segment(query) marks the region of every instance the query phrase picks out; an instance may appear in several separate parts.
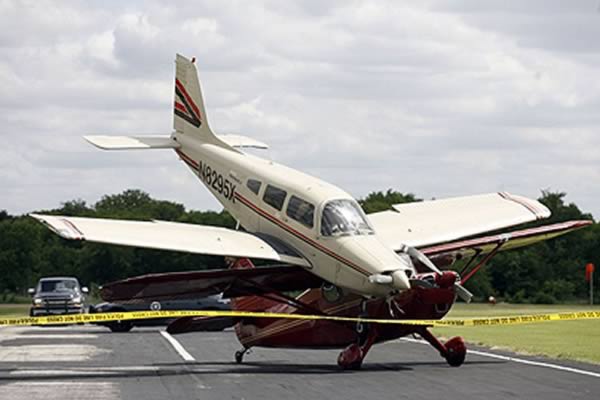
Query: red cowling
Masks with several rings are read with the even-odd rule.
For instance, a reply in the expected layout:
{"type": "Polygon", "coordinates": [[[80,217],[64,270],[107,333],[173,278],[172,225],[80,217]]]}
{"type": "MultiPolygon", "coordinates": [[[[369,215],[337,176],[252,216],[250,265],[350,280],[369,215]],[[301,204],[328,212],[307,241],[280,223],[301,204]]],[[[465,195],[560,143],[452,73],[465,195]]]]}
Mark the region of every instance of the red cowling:
{"type": "Polygon", "coordinates": [[[453,286],[456,281],[458,277],[458,274],[454,271],[445,271],[440,275],[436,275],[436,282],[440,288],[449,288],[453,286]]]}

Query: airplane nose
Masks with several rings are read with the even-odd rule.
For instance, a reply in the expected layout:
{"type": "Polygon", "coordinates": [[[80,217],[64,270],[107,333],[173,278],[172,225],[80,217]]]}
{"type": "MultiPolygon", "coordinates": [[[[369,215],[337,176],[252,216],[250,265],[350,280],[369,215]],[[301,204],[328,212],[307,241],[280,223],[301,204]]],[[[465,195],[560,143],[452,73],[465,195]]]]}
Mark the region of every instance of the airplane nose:
{"type": "Polygon", "coordinates": [[[403,291],[403,290],[407,290],[411,288],[410,282],[407,273],[408,270],[400,269],[395,271],[392,274],[392,286],[396,289],[403,291]]]}

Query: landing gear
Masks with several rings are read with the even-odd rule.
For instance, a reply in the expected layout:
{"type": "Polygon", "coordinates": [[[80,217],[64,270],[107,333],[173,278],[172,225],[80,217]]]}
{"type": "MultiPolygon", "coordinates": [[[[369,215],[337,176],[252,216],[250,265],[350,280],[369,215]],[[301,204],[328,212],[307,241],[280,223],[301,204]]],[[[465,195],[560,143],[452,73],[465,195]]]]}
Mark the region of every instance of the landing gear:
{"type": "Polygon", "coordinates": [[[129,332],[133,327],[133,324],[129,321],[115,321],[108,324],[107,325],[112,332],[121,333],[129,332]]]}
{"type": "Polygon", "coordinates": [[[246,353],[251,349],[245,347],[239,350],[234,353],[235,360],[237,364],[241,364],[243,362],[243,358],[246,353]]]}
{"type": "MultiPolygon", "coordinates": [[[[339,354],[337,362],[339,367],[346,370],[357,370],[361,368],[363,360],[374,343],[378,335],[377,330],[375,325],[371,325],[367,323],[358,322],[356,326],[357,342],[351,344],[347,347],[339,354]]],[[[361,317],[366,317],[368,316],[366,304],[366,300],[361,303],[361,317]]]]}
{"type": "Polygon", "coordinates": [[[435,348],[439,351],[441,356],[446,359],[448,364],[453,367],[459,367],[464,363],[467,349],[462,337],[455,337],[449,340],[445,343],[443,343],[436,338],[426,327],[418,333],[435,348]]]}
{"type": "Polygon", "coordinates": [[[362,362],[366,354],[363,351],[360,345],[355,342],[347,347],[339,354],[337,362],[339,367],[345,370],[357,370],[361,368],[362,362]]]}
{"type": "Polygon", "coordinates": [[[448,364],[453,367],[458,367],[462,365],[465,359],[466,355],[466,347],[464,341],[461,337],[455,337],[444,343],[447,349],[447,353],[445,357],[448,364]]]}

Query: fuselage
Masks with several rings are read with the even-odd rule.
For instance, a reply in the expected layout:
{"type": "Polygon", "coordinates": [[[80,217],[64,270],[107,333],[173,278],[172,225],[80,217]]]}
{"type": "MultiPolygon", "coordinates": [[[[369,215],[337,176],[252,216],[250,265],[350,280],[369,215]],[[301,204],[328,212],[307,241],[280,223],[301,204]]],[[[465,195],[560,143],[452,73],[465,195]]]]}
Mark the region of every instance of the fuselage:
{"type": "MultiPolygon", "coordinates": [[[[235,328],[240,343],[246,348],[255,347],[310,348],[342,348],[357,341],[356,324],[317,320],[257,319],[248,318],[237,324],[235,328]]],[[[369,316],[376,319],[440,319],[448,313],[454,303],[455,295],[452,288],[423,288],[419,287],[403,292],[388,299],[377,298],[367,301],[365,306],[369,316]]],[[[298,301],[320,311],[326,315],[354,317],[363,313],[361,306],[363,299],[360,295],[349,294],[332,303],[325,300],[320,289],[309,289],[297,297],[298,301]]],[[[305,311],[294,306],[256,296],[233,299],[233,306],[236,310],[301,314],[305,311]]],[[[395,324],[381,324],[372,329],[377,329],[376,343],[395,339],[421,331],[422,326],[395,324]]]]}
{"type": "Polygon", "coordinates": [[[414,272],[413,267],[382,242],[370,225],[360,206],[349,194],[333,185],[288,167],[248,154],[210,144],[202,143],[181,134],[175,134],[174,139],[180,143],[177,153],[229,213],[236,219],[245,230],[281,243],[307,261],[307,268],[323,279],[339,287],[365,296],[384,297],[410,288],[408,279],[414,272]],[[369,277],[380,274],[393,276],[393,281],[389,284],[370,282],[369,277]]]}

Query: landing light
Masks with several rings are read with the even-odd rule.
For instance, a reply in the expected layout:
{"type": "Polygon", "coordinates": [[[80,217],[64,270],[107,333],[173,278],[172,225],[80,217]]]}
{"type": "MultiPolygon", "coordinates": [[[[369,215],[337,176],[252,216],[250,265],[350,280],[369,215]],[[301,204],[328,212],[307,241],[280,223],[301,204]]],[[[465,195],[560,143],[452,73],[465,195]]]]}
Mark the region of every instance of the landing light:
{"type": "Polygon", "coordinates": [[[368,279],[370,283],[381,284],[390,284],[394,281],[391,275],[377,274],[373,274],[368,277],[368,279]]]}

